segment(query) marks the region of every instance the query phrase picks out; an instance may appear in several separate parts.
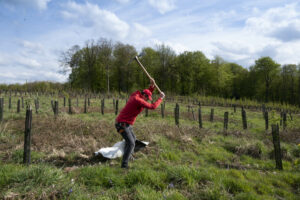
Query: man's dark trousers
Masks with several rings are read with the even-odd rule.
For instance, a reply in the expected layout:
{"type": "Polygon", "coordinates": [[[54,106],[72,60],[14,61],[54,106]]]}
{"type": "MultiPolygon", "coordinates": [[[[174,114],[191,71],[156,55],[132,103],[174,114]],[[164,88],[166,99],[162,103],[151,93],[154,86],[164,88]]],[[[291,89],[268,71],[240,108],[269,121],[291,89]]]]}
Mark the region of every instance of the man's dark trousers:
{"type": "Polygon", "coordinates": [[[133,131],[132,126],[128,124],[124,125],[123,126],[123,122],[121,126],[117,127],[119,125],[116,125],[116,127],[118,131],[124,139],[125,141],[125,145],[123,158],[121,167],[128,167],[128,164],[130,156],[133,152],[135,145],[136,138],[133,131]],[[123,129],[125,131],[120,131],[123,129]]]}

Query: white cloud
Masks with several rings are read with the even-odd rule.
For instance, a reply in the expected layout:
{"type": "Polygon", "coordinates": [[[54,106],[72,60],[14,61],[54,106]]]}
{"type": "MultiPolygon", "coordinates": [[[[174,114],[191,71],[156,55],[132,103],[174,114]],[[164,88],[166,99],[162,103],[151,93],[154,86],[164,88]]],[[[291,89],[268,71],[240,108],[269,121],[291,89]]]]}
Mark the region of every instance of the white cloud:
{"type": "Polygon", "coordinates": [[[63,82],[67,80],[66,76],[58,73],[59,69],[58,56],[52,52],[54,42],[52,41],[52,45],[47,44],[48,40],[42,40],[46,44],[38,42],[25,40],[19,40],[11,44],[16,47],[16,50],[12,52],[0,52],[0,68],[1,72],[0,77],[0,82],[11,83],[23,83],[27,81],[41,81],[45,80],[50,81],[58,81],[63,82]]]}
{"type": "Polygon", "coordinates": [[[264,56],[268,56],[277,62],[281,64],[299,64],[299,59],[296,52],[300,51],[300,41],[295,41],[292,43],[283,42],[272,38],[267,37],[258,33],[253,34],[253,32],[239,31],[241,32],[234,32],[222,33],[222,38],[216,39],[217,37],[213,36],[214,40],[210,44],[214,47],[208,55],[218,55],[228,61],[238,63],[244,67],[248,67],[254,64],[257,59],[264,56]]]}
{"type": "Polygon", "coordinates": [[[211,56],[219,55],[227,61],[232,62],[238,63],[244,67],[248,67],[254,64],[254,61],[260,57],[265,56],[269,56],[275,59],[278,54],[277,50],[281,44],[277,41],[273,39],[264,37],[257,34],[250,33],[244,30],[240,31],[236,31],[232,30],[227,32],[222,32],[222,37],[217,38],[216,36],[213,37],[215,41],[212,41],[211,44],[213,48],[210,53],[211,56]]]}
{"type": "Polygon", "coordinates": [[[124,38],[128,35],[129,29],[129,25],[124,21],[120,19],[113,13],[104,9],[100,9],[98,5],[88,3],[84,4],[78,4],[75,2],[68,2],[66,5],[66,10],[62,11],[62,15],[65,19],[72,20],[73,24],[78,24],[87,28],[92,28],[98,35],[102,33],[108,36],[112,35],[120,38],[124,38]]]}
{"type": "Polygon", "coordinates": [[[257,16],[251,17],[246,20],[246,29],[251,32],[263,34],[267,36],[271,36],[285,41],[287,39],[282,37],[282,32],[286,33],[286,30],[300,31],[300,18],[299,20],[300,15],[298,11],[297,10],[297,4],[290,4],[282,7],[278,7],[269,9],[266,11],[257,12],[257,16]]]}
{"type": "Polygon", "coordinates": [[[146,38],[150,37],[152,33],[150,29],[145,26],[142,26],[144,25],[138,23],[134,23],[132,27],[131,32],[132,39],[137,40],[146,38]]]}
{"type": "Polygon", "coordinates": [[[116,1],[123,4],[127,3],[131,0],[114,0],[116,1]]]}
{"type": "Polygon", "coordinates": [[[5,3],[9,5],[16,6],[20,6],[31,7],[35,8],[39,10],[43,10],[47,9],[47,4],[52,0],[6,0],[6,1],[4,0],[4,4],[5,3]]]}
{"type": "MultiPolygon", "coordinates": [[[[62,13],[50,19],[61,21],[49,21],[52,29],[41,33],[40,29],[48,30],[47,22],[39,26],[39,30],[23,31],[24,26],[19,26],[17,31],[11,31],[13,37],[6,37],[7,32],[0,32],[5,40],[1,40],[0,55],[0,82],[21,82],[39,80],[67,81],[67,75],[58,74],[59,68],[59,58],[62,52],[75,45],[83,46],[87,40],[97,40],[102,37],[133,45],[139,50],[147,46],[154,47],[163,44],[170,46],[177,54],[187,51],[202,51],[208,59],[213,59],[216,54],[228,61],[237,63],[245,67],[253,65],[255,60],[262,56],[270,56],[277,62],[281,64],[298,64],[300,60],[297,54],[300,50],[300,20],[299,3],[285,5],[277,1],[266,0],[269,4],[256,0],[232,4],[228,2],[216,5],[220,0],[205,1],[192,5],[190,1],[162,0],[135,1],[125,0],[114,0],[113,3],[86,0],[84,1],[66,0],[61,3],[62,7],[56,8],[57,4],[48,4],[51,0],[16,0],[8,1],[4,2],[14,8],[26,7],[30,6],[40,10],[45,9],[53,14],[62,13]],[[157,11],[153,13],[153,6],[157,11]],[[170,12],[177,8],[176,12],[170,12]],[[51,22],[57,26],[51,26],[51,22]]],[[[50,13],[42,13],[46,18],[50,13]]],[[[38,21],[31,20],[36,25],[38,21]]],[[[17,23],[17,19],[11,23],[17,23]]]]}
{"type": "Polygon", "coordinates": [[[185,51],[189,51],[189,48],[181,43],[176,42],[166,41],[164,44],[172,48],[175,52],[177,54],[183,53],[185,51]]]}
{"type": "Polygon", "coordinates": [[[176,54],[179,54],[185,52],[183,51],[188,51],[191,49],[189,48],[183,44],[178,42],[170,41],[162,41],[158,39],[150,39],[150,40],[145,42],[144,45],[150,46],[150,47],[154,48],[158,45],[163,45],[163,44],[170,47],[171,49],[175,51],[176,54]]]}
{"type": "Polygon", "coordinates": [[[222,31],[227,28],[225,27],[228,26],[228,23],[231,23],[239,17],[242,17],[238,15],[235,10],[231,10],[227,12],[224,11],[218,12],[217,12],[212,15],[212,17],[209,16],[206,20],[206,25],[205,27],[210,29],[214,31],[222,31]]]}
{"type": "Polygon", "coordinates": [[[23,66],[27,68],[37,68],[41,67],[41,65],[37,60],[29,58],[19,56],[21,57],[15,59],[17,60],[16,63],[23,66]]]}
{"type": "Polygon", "coordinates": [[[44,81],[65,82],[67,79],[67,75],[63,75],[58,73],[57,70],[49,68],[46,63],[42,63],[46,66],[40,66],[32,67],[32,63],[33,65],[35,61],[29,59],[27,60],[23,58],[22,59],[18,58],[15,60],[10,61],[12,62],[6,62],[6,65],[4,66],[0,64],[1,73],[0,76],[0,82],[3,83],[25,83],[26,81],[30,82],[37,81],[44,81]],[[24,66],[25,63],[28,66],[24,66]]]}
{"type": "Polygon", "coordinates": [[[294,41],[295,40],[299,40],[300,38],[300,20],[298,21],[297,19],[297,22],[292,22],[286,26],[282,27],[280,27],[276,30],[275,30],[268,35],[275,38],[276,38],[284,42],[294,41]]]}
{"type": "Polygon", "coordinates": [[[24,56],[26,56],[30,53],[31,54],[44,54],[45,52],[44,53],[44,48],[41,43],[37,43],[31,42],[27,40],[21,40],[19,43],[20,46],[23,50],[22,51],[24,56]]]}
{"type": "Polygon", "coordinates": [[[9,71],[5,73],[1,73],[0,76],[1,80],[10,79],[16,79],[17,77],[18,76],[14,73],[9,71]]]}
{"type": "Polygon", "coordinates": [[[176,8],[175,4],[175,0],[148,0],[150,5],[157,9],[161,14],[165,14],[165,13],[170,11],[176,8]]]}
{"type": "MultiPolygon", "coordinates": [[[[298,63],[296,54],[300,49],[300,22],[297,4],[291,4],[280,7],[275,7],[265,10],[261,10],[257,8],[252,9],[252,13],[247,13],[248,17],[245,20],[245,24],[244,28],[234,27],[226,24],[226,20],[221,18],[214,23],[213,24],[214,28],[220,26],[219,31],[208,32],[201,36],[203,43],[199,43],[200,40],[194,39],[201,46],[208,57],[213,57],[214,55],[218,55],[231,62],[235,62],[245,67],[248,67],[254,64],[255,60],[263,56],[269,56],[277,62],[281,64],[285,63],[294,64],[298,63]],[[204,41],[205,37],[210,44],[204,41]]],[[[236,12],[231,12],[234,17],[236,12]]],[[[224,16],[230,16],[230,13],[224,16]]]]}
{"type": "Polygon", "coordinates": [[[134,22],[128,23],[124,21],[118,17],[112,12],[102,9],[97,5],[87,3],[85,4],[78,4],[74,2],[69,2],[66,7],[62,14],[65,19],[70,20],[72,24],[54,32],[48,37],[51,38],[56,36],[57,40],[62,41],[65,45],[67,44],[69,48],[76,44],[80,45],[86,41],[92,39],[96,40],[100,37],[104,37],[125,43],[129,43],[133,45],[137,48],[141,48],[145,45],[145,41],[152,37],[152,32],[151,28],[147,27],[141,23],[134,22]]]}

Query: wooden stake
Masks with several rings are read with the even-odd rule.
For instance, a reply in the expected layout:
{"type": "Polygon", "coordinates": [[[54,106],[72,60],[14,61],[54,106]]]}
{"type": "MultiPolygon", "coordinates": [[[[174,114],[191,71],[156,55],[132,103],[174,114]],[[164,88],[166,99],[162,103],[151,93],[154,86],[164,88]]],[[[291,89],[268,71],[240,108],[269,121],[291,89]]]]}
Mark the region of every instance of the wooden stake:
{"type": "Polygon", "coordinates": [[[280,144],[279,132],[279,128],[278,124],[276,125],[273,124],[272,127],[272,132],[274,148],[275,158],[276,165],[276,169],[282,170],[283,169],[282,164],[282,158],[280,144]]]}
{"type": "Polygon", "coordinates": [[[119,114],[118,113],[118,108],[119,100],[117,98],[116,102],[115,111],[115,115],[119,114]]]}
{"type": "Polygon", "coordinates": [[[87,113],[87,99],[85,97],[84,106],[84,113],[87,113]]]}
{"type": "Polygon", "coordinates": [[[162,102],[161,107],[161,114],[162,118],[164,118],[165,112],[164,108],[164,104],[162,102]]]}
{"type": "Polygon", "coordinates": [[[230,113],[226,112],[224,114],[224,130],[227,130],[228,128],[228,114],[230,113]]]}
{"type": "Polygon", "coordinates": [[[213,122],[214,118],[214,110],[215,109],[211,108],[210,121],[211,122],[213,122]]]}
{"type": "Polygon", "coordinates": [[[9,98],[9,109],[13,108],[12,107],[11,102],[11,95],[9,98]]]}
{"type": "Polygon", "coordinates": [[[199,107],[198,110],[198,118],[199,124],[199,128],[203,128],[202,123],[202,118],[201,107],[199,107]]]}
{"type": "Polygon", "coordinates": [[[20,99],[18,99],[17,106],[17,113],[20,113],[20,99]]]}
{"type": "Polygon", "coordinates": [[[101,101],[101,112],[103,116],[104,114],[104,110],[105,102],[103,98],[101,101]]]}
{"type": "Polygon", "coordinates": [[[180,104],[176,103],[175,112],[174,111],[175,115],[175,123],[178,127],[179,125],[179,105],[180,104]]]}
{"type": "Polygon", "coordinates": [[[68,99],[68,105],[69,103],[68,107],[69,105],[69,114],[72,114],[72,107],[71,102],[71,98],[68,99]]]}
{"type": "Polygon", "coordinates": [[[32,111],[30,106],[28,106],[26,112],[25,129],[24,146],[23,163],[29,165],[31,161],[31,148],[30,150],[31,142],[31,137],[32,119],[32,111]]]}
{"type": "Polygon", "coordinates": [[[286,112],[284,112],[283,115],[283,129],[286,130],[287,124],[286,112]]]}
{"type": "Polygon", "coordinates": [[[4,98],[0,98],[0,122],[3,121],[4,105],[4,98]]]}
{"type": "Polygon", "coordinates": [[[242,110],[242,117],[243,125],[243,129],[247,129],[247,123],[246,112],[243,108],[242,110]]]}
{"type": "Polygon", "coordinates": [[[265,119],[265,129],[268,130],[269,126],[269,122],[268,111],[265,111],[264,117],[265,119]]]}
{"type": "Polygon", "coordinates": [[[55,117],[57,117],[59,113],[59,102],[56,100],[54,103],[54,113],[55,117]]]}

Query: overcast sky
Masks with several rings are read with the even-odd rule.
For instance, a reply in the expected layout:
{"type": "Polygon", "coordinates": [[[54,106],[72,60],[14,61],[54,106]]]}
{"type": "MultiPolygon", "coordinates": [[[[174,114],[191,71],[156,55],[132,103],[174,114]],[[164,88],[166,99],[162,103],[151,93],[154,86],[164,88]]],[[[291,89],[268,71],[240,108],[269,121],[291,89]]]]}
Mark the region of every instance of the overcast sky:
{"type": "Polygon", "coordinates": [[[217,55],[228,61],[234,62],[246,67],[253,65],[255,60],[263,56],[269,56],[280,64],[300,64],[300,4],[298,0],[154,0],[0,0],[0,83],[20,83],[45,80],[63,82],[67,80],[67,76],[57,73],[60,69],[58,60],[62,52],[77,44],[83,47],[86,41],[92,39],[96,41],[102,37],[118,41],[135,46],[138,51],[143,47],[149,46],[154,47],[158,44],[166,44],[178,53],[185,51],[201,51],[211,60],[217,55]]]}

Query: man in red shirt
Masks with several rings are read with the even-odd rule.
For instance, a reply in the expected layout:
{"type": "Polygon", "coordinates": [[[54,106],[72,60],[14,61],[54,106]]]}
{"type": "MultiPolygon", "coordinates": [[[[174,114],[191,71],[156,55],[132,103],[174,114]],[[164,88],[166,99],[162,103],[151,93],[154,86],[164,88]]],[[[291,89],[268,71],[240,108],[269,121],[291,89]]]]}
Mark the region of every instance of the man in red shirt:
{"type": "Polygon", "coordinates": [[[117,130],[125,140],[125,146],[124,153],[122,161],[121,168],[128,168],[128,164],[130,156],[134,150],[136,138],[133,131],[132,126],[135,123],[137,115],[142,112],[144,108],[151,109],[156,109],[160,104],[165,96],[166,95],[162,92],[159,98],[152,104],[147,102],[147,100],[152,101],[152,93],[155,88],[154,79],[150,79],[150,83],[151,83],[149,88],[142,91],[137,91],[132,93],[127,103],[118,116],[117,116],[115,125],[117,130]]]}

